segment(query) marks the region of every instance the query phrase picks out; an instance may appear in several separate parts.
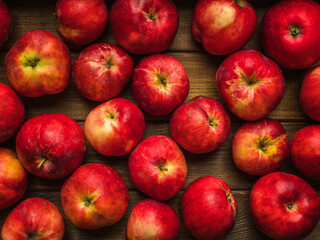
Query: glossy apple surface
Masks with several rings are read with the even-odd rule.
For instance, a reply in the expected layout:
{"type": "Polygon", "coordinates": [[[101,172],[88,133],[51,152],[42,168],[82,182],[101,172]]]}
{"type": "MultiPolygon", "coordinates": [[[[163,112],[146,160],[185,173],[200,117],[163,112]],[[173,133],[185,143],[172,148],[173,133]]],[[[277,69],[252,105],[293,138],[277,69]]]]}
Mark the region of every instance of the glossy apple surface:
{"type": "Polygon", "coordinates": [[[279,104],[284,96],[285,88],[285,81],[281,70],[278,65],[257,51],[253,50],[241,50],[227,57],[220,66],[216,74],[216,81],[219,94],[229,110],[240,118],[249,121],[254,121],[263,118],[273,111],[279,104]]]}
{"type": "Polygon", "coordinates": [[[70,54],[68,49],[62,41],[51,32],[44,30],[33,30],[24,34],[14,45],[7,54],[5,61],[6,72],[9,80],[14,89],[21,94],[28,97],[36,97],[48,94],[56,94],[62,92],[67,86],[69,82],[71,63],[70,54]]]}
{"type": "Polygon", "coordinates": [[[231,123],[227,112],[219,101],[209,97],[197,96],[177,108],[175,112],[174,112],[170,121],[170,129],[172,137],[186,150],[193,153],[206,153],[215,150],[225,142],[231,130],[231,123]]]}
{"type": "Polygon", "coordinates": [[[144,0],[140,1],[132,0],[116,0],[111,8],[110,17],[110,22],[113,35],[116,40],[123,48],[132,53],[137,54],[149,54],[163,52],[170,46],[177,32],[179,19],[176,7],[173,1],[169,0],[144,0]]]}
{"type": "Polygon", "coordinates": [[[305,176],[312,179],[316,180],[320,180],[320,125],[311,125],[303,128],[298,131],[292,138],[290,147],[291,155],[291,160],[296,168],[305,176]]]}
{"type": "Polygon", "coordinates": [[[22,164],[30,173],[40,177],[52,179],[57,179],[65,177],[77,168],[82,162],[84,158],[86,149],[85,135],[79,124],[71,118],[62,114],[44,114],[32,118],[26,122],[24,124],[18,132],[16,140],[16,147],[17,153],[22,164]]]}
{"type": "Polygon", "coordinates": [[[300,95],[300,101],[303,111],[311,118],[317,121],[320,121],[320,100],[318,97],[320,93],[320,65],[317,65],[317,66],[310,70],[305,76],[302,85],[300,95]]]}
{"type": "Polygon", "coordinates": [[[5,148],[0,148],[0,210],[1,210],[13,204],[19,200],[23,195],[26,189],[27,185],[27,177],[26,173],[17,156],[16,153],[9,149],[5,148]]]}
{"type": "Polygon", "coordinates": [[[164,201],[173,197],[183,188],[187,175],[187,166],[185,158],[182,152],[174,140],[165,136],[158,135],[156,136],[152,136],[147,138],[137,145],[131,154],[128,160],[130,177],[135,186],[146,195],[157,200],[164,201]]]}
{"type": "Polygon", "coordinates": [[[126,235],[126,240],[152,240],[156,239],[167,240],[174,240],[178,239],[180,228],[180,222],[178,216],[172,207],[166,203],[157,201],[152,199],[144,199],[137,204],[133,209],[131,213],[127,224],[126,235]]]}
{"type": "Polygon", "coordinates": [[[151,115],[165,115],[170,113],[177,107],[184,102],[188,95],[190,86],[189,81],[183,66],[178,60],[168,55],[162,54],[149,56],[141,60],[135,69],[133,75],[132,90],[135,98],[140,107],[151,115]]]}
{"type": "Polygon", "coordinates": [[[278,168],[289,156],[289,143],[287,135],[284,128],[280,122],[270,119],[265,119],[255,122],[249,122],[242,125],[237,131],[234,136],[232,144],[232,150],[233,160],[238,169],[246,173],[254,175],[263,175],[271,172],[278,168]]]}
{"type": "Polygon", "coordinates": [[[61,200],[63,209],[66,215],[73,224],[80,228],[87,229],[96,229],[112,225],[119,221],[126,211],[128,204],[128,190],[126,184],[118,173],[112,168],[105,164],[94,163],[90,163],[81,166],[67,179],[62,188],[61,193],[61,200]]]}
{"type": "Polygon", "coordinates": [[[208,52],[215,55],[225,55],[238,50],[247,44],[255,32],[257,21],[256,13],[252,6],[245,0],[199,0],[196,5],[193,14],[191,29],[192,36],[197,42],[201,43],[208,52]]]}
{"type": "Polygon", "coordinates": [[[135,104],[128,100],[123,98],[115,98],[98,106],[91,111],[87,117],[85,123],[85,134],[87,139],[94,149],[103,155],[112,156],[121,156],[130,152],[137,144],[143,136],[145,128],[145,123],[143,113],[135,104]]]}
{"type": "Polygon", "coordinates": [[[57,31],[62,38],[66,41],[74,45],[86,45],[94,41],[101,36],[105,29],[107,24],[108,16],[107,6],[104,0],[58,0],[56,5],[57,25],[57,31]]]}
{"type": "Polygon", "coordinates": [[[2,240],[30,240],[34,239],[57,240],[62,240],[64,235],[65,229],[63,218],[61,214],[56,206],[50,202],[42,198],[29,198],[21,203],[8,215],[2,228],[1,235],[2,240]]]}
{"type": "Polygon", "coordinates": [[[21,100],[17,94],[8,85],[0,83],[0,103],[1,101],[0,110],[0,143],[6,141],[14,136],[18,129],[22,124],[24,120],[25,116],[25,109],[23,104],[21,100]]]}
{"type": "Polygon", "coordinates": [[[72,75],[73,73],[73,80],[76,88],[81,95],[91,100],[100,101],[105,101],[113,98],[119,95],[119,94],[130,80],[133,70],[133,62],[129,54],[119,47],[115,45],[106,43],[99,43],[90,46],[80,52],[73,64],[72,75]]]}
{"type": "Polygon", "coordinates": [[[3,0],[0,0],[0,48],[8,38],[12,30],[13,23],[12,22],[12,16],[9,9],[6,4],[3,0]]]}
{"type": "Polygon", "coordinates": [[[318,194],[315,191],[309,184],[299,177],[289,174],[278,172],[274,172],[260,178],[254,185],[251,191],[250,198],[250,207],[253,219],[258,229],[271,238],[276,239],[290,240],[301,239],[311,233],[316,226],[320,216],[320,202],[318,194]]]}
{"type": "Polygon", "coordinates": [[[277,3],[270,8],[263,17],[261,29],[262,36],[261,37],[263,47],[268,56],[280,65],[281,67],[289,69],[303,69],[307,68],[316,62],[320,57],[320,33],[318,30],[320,27],[320,6],[317,2],[310,0],[285,0],[277,3]]]}
{"type": "Polygon", "coordinates": [[[231,230],[235,224],[237,213],[237,205],[235,199],[228,186],[224,181],[219,178],[211,176],[206,176],[197,179],[190,184],[186,189],[181,199],[181,211],[185,227],[190,234],[199,240],[216,240],[223,239],[231,230]]]}

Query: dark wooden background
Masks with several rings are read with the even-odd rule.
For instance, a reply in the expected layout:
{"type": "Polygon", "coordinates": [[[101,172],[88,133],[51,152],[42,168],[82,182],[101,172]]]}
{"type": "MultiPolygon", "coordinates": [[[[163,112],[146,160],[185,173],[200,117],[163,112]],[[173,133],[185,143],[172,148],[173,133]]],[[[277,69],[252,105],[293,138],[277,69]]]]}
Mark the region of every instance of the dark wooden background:
{"type": "MultiPolygon", "coordinates": [[[[238,204],[238,214],[236,224],[226,239],[268,239],[256,229],[250,217],[249,206],[249,198],[250,190],[258,177],[247,175],[238,170],[233,163],[231,152],[231,143],[234,133],[244,122],[230,113],[232,121],[232,131],[226,143],[217,150],[207,154],[192,154],[184,151],[188,166],[188,176],[185,186],[179,194],[168,202],[177,212],[181,218],[179,203],[184,189],[194,180],[202,176],[211,175],[222,178],[230,186],[238,204]]],[[[134,205],[146,197],[135,188],[130,180],[127,165],[128,155],[121,157],[108,157],[100,155],[88,143],[86,156],[83,163],[96,162],[108,164],[119,172],[127,184],[129,191],[129,206],[124,217],[115,225],[97,230],[81,230],[74,226],[64,215],[60,201],[60,190],[64,180],[55,181],[38,178],[28,174],[28,187],[26,193],[20,201],[32,197],[42,197],[54,203],[60,210],[64,216],[66,228],[65,239],[75,240],[94,239],[125,239],[125,232],[127,220],[134,205]]],[[[167,53],[178,59],[185,66],[190,82],[190,91],[187,101],[199,94],[220,99],[215,84],[215,73],[225,56],[213,56],[204,51],[201,46],[193,41],[190,31],[190,25],[193,10],[196,0],[175,0],[178,9],[180,21],[178,33],[167,53]]],[[[4,66],[4,60],[8,51],[19,38],[29,30],[38,29],[46,29],[56,34],[54,9],[56,0],[6,0],[8,5],[12,12],[14,20],[14,29],[9,39],[0,50],[0,82],[8,84],[4,66]]],[[[70,80],[69,88],[60,94],[35,98],[24,98],[26,110],[26,119],[45,113],[60,113],[65,114],[78,121],[82,128],[88,112],[101,103],[88,100],[79,95],[70,80]]],[[[287,84],[285,95],[280,105],[268,117],[279,120],[284,126],[290,139],[297,130],[313,122],[303,112],[299,103],[299,92],[305,71],[284,71],[285,79],[287,84]]],[[[156,117],[145,114],[146,122],[146,130],[143,138],[158,134],[170,136],[169,125],[170,116],[156,117]]],[[[245,47],[245,49],[254,49],[262,51],[259,40],[261,19],[268,8],[277,1],[273,0],[251,0],[251,4],[255,7],[258,19],[257,29],[253,38],[245,47]]],[[[103,42],[116,43],[113,37],[108,22],[108,27],[104,34],[96,42],[103,42]]],[[[278,170],[300,176],[288,159],[278,170]]],[[[18,204],[16,204],[0,212],[0,228],[9,213],[18,204]]],[[[131,82],[119,96],[134,101],[131,91],[131,82]]],[[[181,231],[178,239],[193,239],[186,231],[181,220],[181,231]]],[[[320,239],[320,223],[307,239],[320,239]]],[[[83,48],[68,46],[73,60],[83,48]]],[[[320,194],[320,183],[306,179],[316,190],[320,194]]],[[[0,145],[14,149],[14,139],[0,145]]],[[[132,56],[136,64],[143,56],[132,56]]],[[[114,1],[106,1],[109,9],[114,1]]]]}

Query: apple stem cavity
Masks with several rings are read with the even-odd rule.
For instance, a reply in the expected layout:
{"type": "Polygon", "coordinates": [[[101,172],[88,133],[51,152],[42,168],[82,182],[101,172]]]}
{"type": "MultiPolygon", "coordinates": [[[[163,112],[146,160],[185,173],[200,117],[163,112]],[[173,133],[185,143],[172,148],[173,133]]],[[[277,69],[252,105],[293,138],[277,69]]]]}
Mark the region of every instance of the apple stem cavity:
{"type": "Polygon", "coordinates": [[[159,167],[160,171],[165,172],[169,171],[167,170],[169,169],[162,165],[160,166],[159,167]]]}
{"type": "Polygon", "coordinates": [[[245,3],[243,0],[234,0],[234,1],[237,5],[241,7],[245,7],[246,4],[245,3]]]}
{"type": "Polygon", "coordinates": [[[290,36],[294,38],[298,37],[300,34],[300,28],[296,26],[291,25],[290,28],[290,36]]]}
{"type": "Polygon", "coordinates": [[[240,73],[241,79],[249,86],[253,86],[257,84],[260,80],[257,78],[255,74],[252,75],[248,77],[243,73],[240,73]]]}
{"type": "Polygon", "coordinates": [[[218,126],[219,125],[216,120],[215,118],[209,118],[209,125],[212,127],[218,126]]]}
{"type": "Polygon", "coordinates": [[[148,16],[147,14],[148,18],[152,21],[156,21],[157,19],[156,15],[153,10],[154,9],[151,9],[148,14],[148,16]]]}
{"type": "Polygon", "coordinates": [[[39,168],[49,159],[45,157],[44,157],[38,165],[37,168],[39,168]]]}
{"type": "Polygon", "coordinates": [[[26,63],[25,61],[24,66],[29,66],[33,68],[37,66],[37,65],[40,60],[40,58],[36,57],[35,57],[32,59],[31,59],[26,56],[25,55],[26,63]]]}
{"type": "Polygon", "coordinates": [[[167,75],[163,73],[155,72],[154,75],[156,78],[156,80],[154,84],[159,87],[163,89],[165,89],[166,88],[168,84],[168,80],[167,75]]]}
{"type": "Polygon", "coordinates": [[[39,235],[38,237],[38,234],[32,233],[28,233],[27,236],[27,240],[34,240],[38,239],[39,235]]]}
{"type": "Polygon", "coordinates": [[[109,57],[111,58],[106,59],[106,64],[104,65],[108,68],[106,69],[110,69],[115,65],[113,57],[109,57]]]}
{"type": "Polygon", "coordinates": [[[97,198],[97,195],[95,194],[93,194],[90,196],[85,197],[84,201],[84,205],[87,207],[91,206],[96,198],[97,198]]]}

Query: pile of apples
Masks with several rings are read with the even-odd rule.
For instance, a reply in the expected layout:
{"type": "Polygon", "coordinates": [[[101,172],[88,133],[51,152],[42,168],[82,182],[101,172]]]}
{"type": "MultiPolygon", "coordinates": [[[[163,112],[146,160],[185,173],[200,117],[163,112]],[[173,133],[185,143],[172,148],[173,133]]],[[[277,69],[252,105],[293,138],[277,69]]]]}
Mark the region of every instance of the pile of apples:
{"type": "MultiPolygon", "coordinates": [[[[97,43],[84,48],[71,65],[70,52],[62,40],[49,31],[35,30],[25,33],[8,52],[5,62],[6,72],[12,88],[0,83],[0,142],[4,142],[16,135],[16,153],[9,149],[0,148],[0,210],[17,202],[26,191],[27,177],[25,170],[40,178],[59,179],[69,176],[61,190],[61,203],[66,216],[77,228],[96,229],[114,224],[122,218],[127,208],[129,199],[127,186],[117,171],[105,164],[91,163],[80,166],[85,156],[87,140],[98,153],[107,156],[122,156],[129,153],[128,166],[131,180],[138,189],[150,198],[141,201],[134,207],[128,220],[126,234],[127,239],[173,240],[178,238],[180,223],[177,214],[165,201],[174,197],[184,186],[187,175],[187,163],[179,145],[187,151],[198,154],[214,151],[226,141],[231,129],[229,113],[220,101],[204,96],[197,96],[185,103],[190,87],[185,69],[177,59],[162,53],[171,45],[178,28],[178,12],[172,0],[116,0],[110,11],[110,20],[113,36],[120,45],[97,43]],[[57,94],[67,88],[71,73],[76,90],[85,98],[104,102],[89,113],[83,130],[76,121],[63,114],[44,114],[25,121],[25,108],[17,93],[27,97],[37,97],[47,94],[57,94]],[[171,114],[170,131],[173,139],[165,136],[151,136],[140,142],[145,130],[144,115],[139,106],[148,114],[159,116],[171,114]],[[117,97],[132,78],[132,91],[138,106],[129,100],[117,97]],[[145,57],[135,67],[130,54],[154,54],[145,57]]],[[[232,144],[232,154],[235,165],[243,172],[253,175],[264,175],[253,186],[250,197],[250,206],[253,220],[260,231],[274,239],[300,239],[311,233],[320,219],[320,200],[314,189],[304,180],[297,176],[274,171],[290,156],[296,168],[308,179],[320,180],[320,124],[315,124],[301,129],[294,135],[290,146],[285,130],[279,121],[264,118],[277,107],[285,94],[285,81],[280,67],[287,69],[306,69],[320,59],[320,5],[312,0],[282,0],[269,9],[262,20],[261,31],[262,44],[267,57],[255,50],[238,50],[247,44],[256,30],[257,19],[254,8],[245,0],[199,0],[195,6],[191,29],[192,36],[212,55],[228,55],[216,72],[216,85],[222,100],[228,110],[246,122],[235,133],[232,144]]],[[[181,211],[184,225],[189,233],[199,240],[222,239],[232,230],[237,216],[236,200],[227,184],[222,179],[212,176],[203,176],[190,184],[183,193],[181,200],[181,211]]],[[[33,239],[63,239],[65,227],[62,215],[54,204],[42,198],[31,198],[22,202],[10,213],[2,227],[1,236],[2,240],[33,239]]],[[[56,6],[57,30],[63,40],[72,45],[83,46],[92,43],[104,32],[109,17],[105,0],[58,0],[56,6]]],[[[302,108],[309,117],[320,122],[320,66],[316,66],[305,76],[300,97],[302,108]]],[[[5,42],[12,28],[12,18],[6,5],[0,0],[0,46],[5,42]]]]}

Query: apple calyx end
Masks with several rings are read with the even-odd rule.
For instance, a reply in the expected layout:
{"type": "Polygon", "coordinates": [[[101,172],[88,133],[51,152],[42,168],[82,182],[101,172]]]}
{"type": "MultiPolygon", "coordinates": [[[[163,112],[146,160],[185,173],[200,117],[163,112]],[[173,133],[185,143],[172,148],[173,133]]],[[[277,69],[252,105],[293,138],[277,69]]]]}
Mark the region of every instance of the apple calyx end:
{"type": "Polygon", "coordinates": [[[215,127],[219,125],[215,118],[209,118],[209,124],[211,127],[215,127]]]}
{"type": "Polygon", "coordinates": [[[292,211],[297,209],[297,206],[293,203],[290,202],[286,204],[286,207],[288,211],[292,211]]]}
{"type": "Polygon", "coordinates": [[[160,165],[162,166],[159,166],[160,171],[164,172],[168,172],[168,168],[164,167],[166,166],[160,165]]]}
{"type": "Polygon", "coordinates": [[[296,26],[292,25],[291,24],[289,31],[290,36],[294,38],[298,37],[301,33],[300,28],[296,26]]]}

